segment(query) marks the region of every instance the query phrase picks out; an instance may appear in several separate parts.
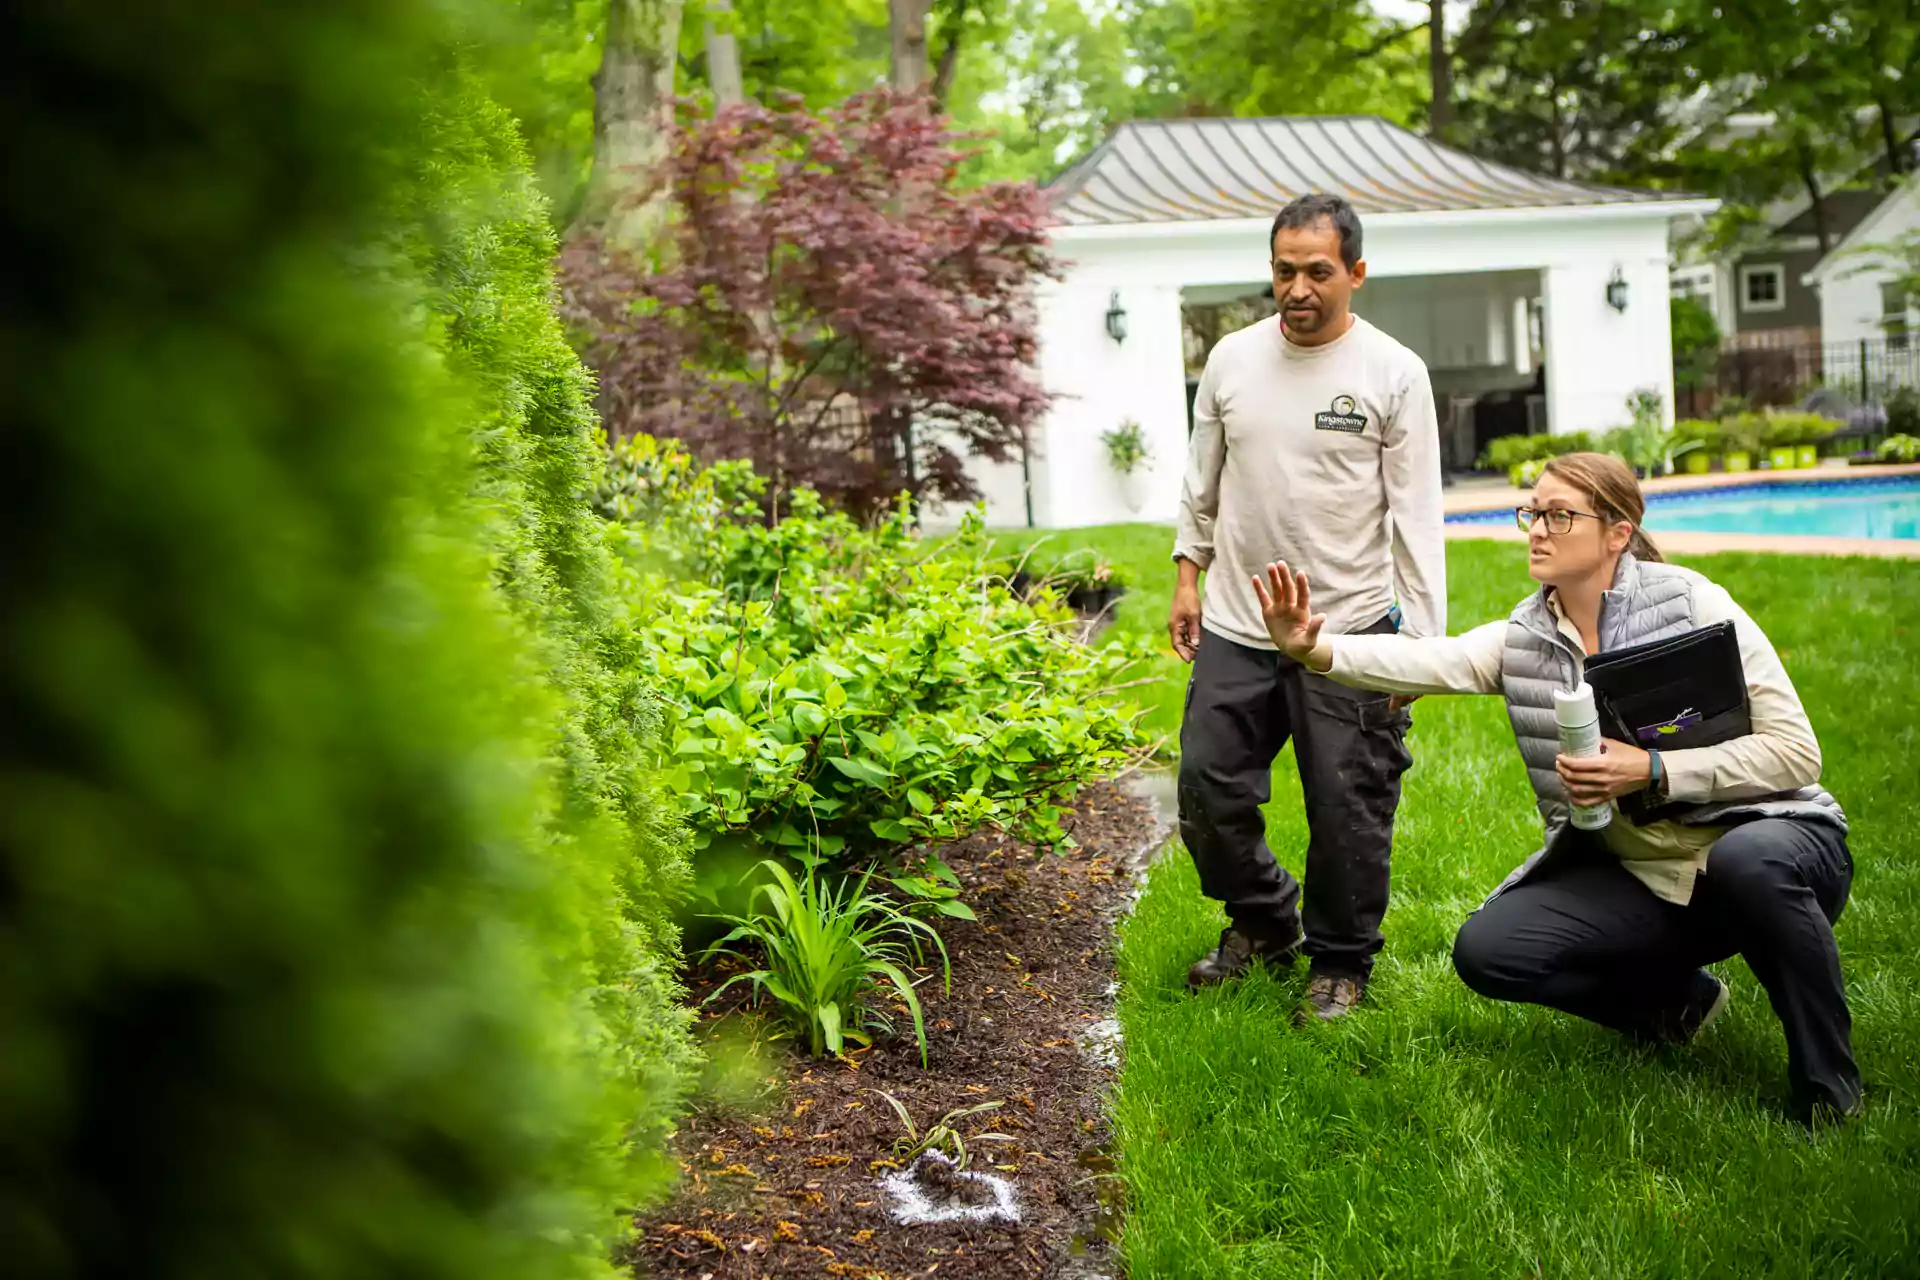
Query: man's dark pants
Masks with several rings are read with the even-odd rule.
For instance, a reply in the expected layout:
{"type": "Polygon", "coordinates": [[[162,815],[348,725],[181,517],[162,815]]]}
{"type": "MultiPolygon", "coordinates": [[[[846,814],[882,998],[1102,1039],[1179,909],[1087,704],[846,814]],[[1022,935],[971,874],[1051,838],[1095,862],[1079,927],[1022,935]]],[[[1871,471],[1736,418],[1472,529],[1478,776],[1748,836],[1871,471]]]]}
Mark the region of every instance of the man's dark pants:
{"type": "Polygon", "coordinates": [[[1859,1099],[1860,1079],[1850,1047],[1850,1020],[1832,927],[1847,901],[1854,869],[1843,831],[1825,822],[1767,818],[1735,827],[1717,840],[1685,908],[1656,897],[1593,837],[1570,831],[1531,878],[1493,898],[1462,927],[1454,944],[1454,967],[1469,987],[1490,998],[1542,1004],[1633,1035],[1656,1039],[1670,1034],[1717,989],[1699,967],[1741,954],[1764,988],[1785,1032],[1794,1107],[1803,1113],[1816,1106],[1846,1111],[1859,1099]]]}
{"type": "MultiPolygon", "coordinates": [[[[1198,645],[1182,725],[1178,796],[1181,836],[1197,867],[1204,895],[1222,902],[1236,927],[1254,936],[1290,943],[1304,923],[1307,953],[1315,971],[1366,976],[1383,941],[1379,925],[1387,906],[1393,821],[1402,775],[1412,760],[1403,741],[1411,720],[1406,710],[1390,710],[1388,696],[1346,688],[1279,653],[1242,646],[1208,631],[1198,645]],[[1278,863],[1266,843],[1263,806],[1269,799],[1273,762],[1290,737],[1294,744],[1310,831],[1303,886],[1278,863]]],[[[1385,618],[1367,631],[1392,632],[1393,622],[1385,618]]]]}

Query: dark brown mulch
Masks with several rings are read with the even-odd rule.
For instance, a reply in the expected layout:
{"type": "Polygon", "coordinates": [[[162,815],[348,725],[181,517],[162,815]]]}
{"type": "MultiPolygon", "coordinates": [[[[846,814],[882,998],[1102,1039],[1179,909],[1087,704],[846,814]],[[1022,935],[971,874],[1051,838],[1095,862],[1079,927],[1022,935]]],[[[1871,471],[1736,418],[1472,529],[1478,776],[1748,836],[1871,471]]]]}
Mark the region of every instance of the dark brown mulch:
{"type": "MultiPolygon", "coordinates": [[[[901,1033],[843,1061],[816,1062],[788,1049],[785,1083],[759,1115],[696,1113],[677,1137],[684,1181],[674,1201],[638,1220],[639,1237],[628,1258],[640,1275],[708,1280],[837,1275],[857,1278],[962,1275],[970,1280],[1113,1275],[1110,1234],[1118,1185],[1110,1176],[1103,1104],[1113,1073],[1088,1053],[1089,1030],[1110,1027],[1113,927],[1130,894],[1131,869],[1159,832],[1153,807],[1106,783],[1086,788],[1066,823],[1081,847],[1062,856],[1044,855],[991,834],[973,836],[943,850],[979,920],[940,920],[953,966],[952,995],[942,994],[937,978],[920,986],[927,1021],[929,1065],[923,1070],[907,1018],[895,1019],[901,1033]],[[877,1178],[892,1169],[901,1122],[875,1088],[898,1097],[922,1129],[951,1110],[994,1099],[1004,1106],[959,1122],[962,1135],[998,1131],[1015,1141],[967,1143],[974,1170],[1005,1176],[1015,1189],[1022,1222],[896,1224],[877,1178]]],[[[716,979],[696,973],[690,985],[699,997],[716,979]]]]}

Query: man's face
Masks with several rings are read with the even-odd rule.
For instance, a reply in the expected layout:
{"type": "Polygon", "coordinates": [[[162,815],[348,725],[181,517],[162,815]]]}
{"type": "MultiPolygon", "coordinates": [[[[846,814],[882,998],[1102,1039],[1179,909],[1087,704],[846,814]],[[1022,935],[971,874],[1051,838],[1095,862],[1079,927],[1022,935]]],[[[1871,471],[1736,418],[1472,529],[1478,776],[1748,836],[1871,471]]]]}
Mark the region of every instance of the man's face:
{"type": "Polygon", "coordinates": [[[1274,234],[1271,263],[1274,295],[1286,328],[1291,334],[1308,336],[1332,329],[1333,335],[1343,332],[1352,293],[1366,277],[1364,260],[1347,269],[1341,258],[1339,232],[1330,219],[1322,219],[1306,228],[1283,228],[1274,234]]]}

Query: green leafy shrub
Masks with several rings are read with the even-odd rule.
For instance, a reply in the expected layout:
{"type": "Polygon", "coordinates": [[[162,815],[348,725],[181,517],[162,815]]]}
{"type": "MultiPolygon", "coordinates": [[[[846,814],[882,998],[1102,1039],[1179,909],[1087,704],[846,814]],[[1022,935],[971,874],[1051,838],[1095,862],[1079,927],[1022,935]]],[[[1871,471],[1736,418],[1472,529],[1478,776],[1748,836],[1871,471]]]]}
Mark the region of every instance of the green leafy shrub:
{"type": "Polygon", "coordinates": [[[617,1210],[657,1190],[683,1022],[672,1010],[660,892],[675,881],[671,815],[643,793],[647,704],[606,583],[611,562],[580,499],[594,471],[585,382],[552,328],[544,211],[525,189],[512,128],[460,75],[445,4],[351,0],[330,7],[134,7],[103,24],[42,4],[8,9],[6,46],[34,51],[11,78],[16,147],[60,160],[0,195],[9,238],[34,250],[15,270],[5,324],[10,465],[26,478],[0,512],[13,557],[0,624],[0,878],[1,1232],[10,1273],[35,1276],[495,1278],[603,1274],[617,1210]]]}
{"type": "Polygon", "coordinates": [[[675,445],[636,443],[602,501],[644,521],[623,526],[632,567],[624,592],[647,609],[646,628],[665,703],[662,768],[701,849],[720,845],[750,853],[811,850],[852,859],[995,825],[1041,845],[1062,842],[1059,816],[1082,782],[1112,773],[1147,747],[1136,709],[1113,692],[1150,653],[1145,644],[1089,647],[1075,640],[1073,615],[1045,590],[1026,601],[1009,594],[977,516],[932,550],[916,540],[904,506],[865,529],[802,489],[781,519],[769,525],[759,517],[758,480],[742,467],[693,467],[675,445]]]}
{"type": "Polygon", "coordinates": [[[1739,452],[1752,455],[1764,447],[1766,431],[1766,415],[1756,412],[1743,410],[1722,420],[1727,452],[1739,452]]]}
{"type": "Polygon", "coordinates": [[[1556,434],[1516,435],[1497,437],[1489,442],[1477,463],[1484,469],[1508,471],[1511,475],[1521,464],[1544,461],[1568,453],[1590,451],[1596,446],[1591,434],[1583,431],[1556,434]]]}
{"type": "Polygon", "coordinates": [[[909,1009],[924,1067],[927,1058],[924,1022],[914,983],[904,972],[922,959],[921,940],[930,941],[940,954],[943,974],[950,989],[951,975],[943,942],[931,925],[908,914],[883,893],[869,891],[871,872],[837,878],[823,876],[821,867],[810,864],[798,880],[780,861],[766,860],[756,869],[768,878],[754,887],[750,901],[766,903],[763,909],[720,917],[735,927],[705,953],[741,956],[728,944],[749,941],[764,959],[764,966],[728,978],[708,999],[713,1000],[737,983],[746,982],[775,1000],[783,1017],[806,1039],[813,1057],[843,1053],[847,1041],[869,1045],[868,1029],[892,1030],[870,1001],[877,990],[888,987],[909,1009]]]}
{"type": "Polygon", "coordinates": [[[1774,412],[1760,416],[1760,432],[1762,443],[1769,448],[1821,443],[1828,439],[1838,427],[1834,421],[1818,414],[1798,412],[1774,412]]]}
{"type": "Polygon", "coordinates": [[[1892,434],[1920,435],[1920,391],[1912,387],[1900,387],[1889,397],[1885,406],[1885,429],[1892,434]]]}
{"type": "Polygon", "coordinates": [[[1016,559],[1001,562],[998,569],[1011,585],[1017,585],[1025,594],[1043,586],[1062,600],[1081,592],[1122,591],[1129,585],[1123,572],[1110,561],[1085,549],[1049,556],[1035,547],[1030,553],[1016,559]]]}
{"type": "Polygon", "coordinates": [[[1908,434],[1898,434],[1889,437],[1880,444],[1875,451],[1875,460],[1884,463],[1907,463],[1920,462],[1920,436],[1908,434]]]}
{"type": "Polygon", "coordinates": [[[606,456],[588,374],[564,337],[551,305],[554,244],[547,206],[530,171],[513,118],[487,98],[475,76],[442,71],[411,136],[419,178],[397,202],[395,247],[422,285],[438,351],[468,396],[473,460],[472,498],[482,512],[495,583],[531,643],[558,700],[540,730],[554,799],[543,825],[546,858],[566,871],[578,952],[564,955],[577,998],[588,1002],[593,1047],[607,1095],[603,1144],[622,1155],[615,1203],[635,1203],[661,1191],[672,1171],[665,1142],[695,1060],[674,972],[680,944],[673,914],[689,888],[685,836],[652,764],[664,722],[640,634],[614,588],[615,561],[604,521],[586,501],[604,473],[606,456]]]}
{"type": "Polygon", "coordinates": [[[1673,435],[1677,440],[1711,452],[1718,452],[1723,446],[1727,437],[1722,422],[1710,419],[1688,419],[1677,421],[1673,429],[1673,435]]]}

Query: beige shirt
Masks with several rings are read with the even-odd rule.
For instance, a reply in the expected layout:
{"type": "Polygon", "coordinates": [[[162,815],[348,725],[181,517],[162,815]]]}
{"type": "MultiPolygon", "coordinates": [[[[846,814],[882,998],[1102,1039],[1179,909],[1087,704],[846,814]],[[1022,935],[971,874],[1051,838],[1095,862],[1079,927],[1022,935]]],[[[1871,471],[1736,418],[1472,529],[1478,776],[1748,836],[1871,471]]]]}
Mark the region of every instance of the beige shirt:
{"type": "MultiPolygon", "coordinates": [[[[1799,697],[1767,636],[1722,588],[1697,573],[1682,569],[1693,581],[1694,622],[1699,627],[1732,620],[1748,687],[1752,734],[1713,746],[1660,752],[1671,800],[1701,803],[1748,799],[1810,785],[1820,779],[1820,749],[1799,697]]],[[[1508,622],[1503,618],[1457,636],[1415,641],[1392,635],[1329,637],[1333,678],[1349,685],[1393,693],[1502,693],[1501,666],[1508,622]]],[[[1626,868],[1661,898],[1683,905],[1690,901],[1695,879],[1723,828],[1658,822],[1638,827],[1617,813],[1602,834],[1626,868]]],[[[1577,630],[1553,602],[1560,629],[1579,653],[1585,650],[1577,630]]]]}
{"type": "Polygon", "coordinates": [[[1398,602],[1405,635],[1445,635],[1445,572],[1438,432],[1430,380],[1419,356],[1357,316],[1347,334],[1318,348],[1288,343],[1273,317],[1224,337],[1210,354],[1197,394],[1174,553],[1208,571],[1202,621],[1206,629],[1245,646],[1273,650],[1249,578],[1279,558],[1309,574],[1315,609],[1327,613],[1329,630],[1357,631],[1376,623],[1398,602]]]}

